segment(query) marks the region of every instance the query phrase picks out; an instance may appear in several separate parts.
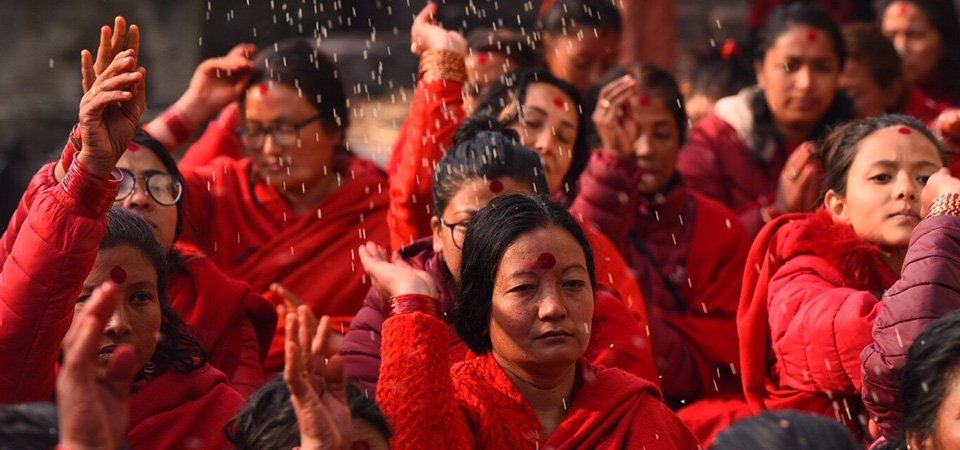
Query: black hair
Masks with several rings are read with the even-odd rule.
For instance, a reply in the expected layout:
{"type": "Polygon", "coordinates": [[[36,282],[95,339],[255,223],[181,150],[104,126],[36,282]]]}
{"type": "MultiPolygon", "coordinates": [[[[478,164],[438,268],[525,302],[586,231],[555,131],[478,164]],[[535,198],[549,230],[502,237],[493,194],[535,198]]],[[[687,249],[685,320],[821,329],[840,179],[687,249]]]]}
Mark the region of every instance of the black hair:
{"type": "Polygon", "coordinates": [[[610,0],[556,0],[542,16],[538,22],[538,30],[554,35],[571,34],[584,27],[594,28],[613,31],[619,34],[622,30],[621,16],[614,2],[610,0]]]}
{"type": "MultiPolygon", "coordinates": [[[[676,124],[678,132],[679,146],[684,144],[689,124],[687,115],[684,106],[684,98],[674,77],[668,72],[650,63],[637,63],[629,65],[614,67],[602,77],[595,88],[591,90],[584,117],[591,117],[599,99],[600,90],[606,85],[628,74],[632,76],[637,82],[637,91],[647,93],[662,100],[671,113],[676,124]]],[[[591,144],[595,147],[599,144],[596,127],[588,120],[588,126],[591,144]]]]}
{"type": "MultiPolygon", "coordinates": [[[[151,154],[157,157],[160,161],[167,173],[175,176],[183,182],[183,178],[175,160],[166,146],[143,130],[142,128],[138,127],[131,141],[131,142],[149,150],[151,154]]],[[[182,206],[184,198],[187,194],[185,189],[181,189],[181,197],[175,206],[177,210],[177,220],[174,237],[174,242],[176,242],[181,234],[184,220],[182,206]]]]}
{"type": "Polygon", "coordinates": [[[774,411],[765,411],[759,415],[738,421],[717,435],[709,450],[731,450],[735,449],[772,450],[788,449],[797,450],[811,449],[824,450],[859,450],[863,448],[853,437],[843,424],[826,417],[789,410],[776,410],[774,411]]]}
{"type": "MultiPolygon", "coordinates": [[[[318,110],[324,128],[329,132],[339,131],[345,136],[350,119],[346,96],[337,67],[312,41],[305,38],[290,38],[276,43],[259,52],[253,60],[254,70],[249,82],[248,86],[270,81],[278,82],[295,89],[318,110]]],[[[345,151],[341,142],[337,150],[345,151]]]]}
{"type": "MultiPolygon", "coordinates": [[[[242,410],[228,422],[225,428],[225,434],[236,450],[287,450],[301,444],[297,419],[293,408],[289,391],[281,373],[269,380],[251,396],[242,410]]],[[[347,384],[347,394],[351,417],[355,420],[362,420],[370,424],[388,441],[392,436],[387,420],[375,402],[364,394],[352,384],[347,384]]]]}
{"type": "Polygon", "coordinates": [[[903,75],[900,57],[890,40],[885,37],[879,27],[872,23],[860,22],[845,25],[842,30],[849,59],[862,62],[869,71],[872,78],[884,89],[890,89],[895,82],[903,80],[903,75]]]}
{"type": "Polygon", "coordinates": [[[954,311],[932,322],[914,341],[910,347],[908,359],[900,375],[900,399],[902,403],[903,421],[898,438],[891,441],[889,448],[905,448],[908,435],[919,441],[923,441],[934,433],[938,412],[958,376],[960,365],[960,311],[954,311]]]}
{"type": "Polygon", "coordinates": [[[520,145],[517,133],[492,118],[467,118],[461,125],[454,136],[453,145],[438,162],[434,172],[433,194],[435,215],[440,219],[448,203],[459,191],[464,183],[476,179],[485,179],[490,180],[506,177],[530,186],[532,192],[545,195],[549,192],[538,154],[520,145]]]}
{"type": "Polygon", "coordinates": [[[589,160],[590,152],[587,142],[585,119],[580,94],[572,85],[556,77],[545,69],[527,69],[507,73],[490,87],[487,93],[480,101],[475,109],[474,116],[486,119],[492,118],[511,126],[519,121],[520,106],[525,103],[527,88],[534,83],[546,83],[558,88],[572,100],[571,108],[575,108],[578,114],[577,137],[573,145],[573,158],[570,166],[563,179],[564,197],[570,200],[574,199],[578,180],[589,160]],[[518,107],[508,112],[507,107],[514,104],[518,107]]]}
{"type": "Polygon", "coordinates": [[[527,36],[506,28],[491,29],[487,28],[479,28],[470,32],[466,39],[470,50],[475,53],[488,52],[501,54],[511,60],[520,68],[527,68],[541,65],[538,54],[533,48],[531,38],[527,36]]]}
{"type": "Polygon", "coordinates": [[[742,89],[755,84],[755,76],[749,59],[744,56],[743,46],[732,39],[727,39],[722,45],[701,49],[694,54],[694,62],[687,78],[690,84],[692,94],[700,94],[713,101],[735,94],[742,89]]]}
{"type": "Polygon", "coordinates": [[[871,117],[844,124],[834,130],[821,144],[818,155],[825,174],[825,178],[820,199],[822,203],[825,194],[831,190],[841,196],[845,195],[848,172],[858,152],[859,145],[862,140],[878,130],[894,126],[900,126],[907,127],[928,139],[937,149],[942,164],[945,164],[945,151],[942,145],[923,124],[913,117],[897,114],[886,114],[886,115],[871,117]]]}
{"type": "MultiPolygon", "coordinates": [[[[943,57],[937,69],[940,75],[940,79],[953,95],[960,95],[960,79],[956,75],[960,68],[960,24],[954,0],[901,0],[912,4],[923,10],[929,22],[937,31],[941,38],[943,46],[943,57]]],[[[885,0],[880,11],[885,11],[894,0],[885,0]]]]}
{"type": "Polygon", "coordinates": [[[468,228],[463,246],[463,257],[460,270],[460,289],[453,316],[456,331],[473,353],[483,355],[493,348],[488,332],[494,285],[501,261],[508,248],[522,235],[537,229],[556,225],[571,234],[583,250],[591,286],[596,291],[594,259],[589,242],[578,223],[564,207],[540,197],[517,195],[509,195],[494,198],[475,215],[468,228]]]}
{"type": "Polygon", "coordinates": [[[57,445],[59,438],[59,420],[56,405],[48,402],[29,403],[6,405],[0,406],[0,450],[41,449],[53,450],[57,445]]]}
{"type": "Polygon", "coordinates": [[[157,287],[162,318],[160,330],[162,337],[158,340],[156,349],[151,359],[156,365],[156,373],[161,373],[172,368],[186,374],[206,364],[205,353],[200,343],[186,331],[187,326],[169,303],[167,287],[167,252],[163,249],[146,221],[137,213],[115,205],[107,213],[107,230],[99,247],[100,251],[122,246],[128,246],[134,248],[145,256],[157,272],[157,287]]]}
{"type": "MultiPolygon", "coordinates": [[[[817,29],[826,33],[833,44],[838,61],[838,68],[842,69],[846,56],[846,48],[840,28],[827,12],[820,5],[800,2],[794,2],[775,8],[758,34],[754,49],[754,60],[762,64],[767,53],[780,36],[795,26],[801,25],[817,29]]],[[[751,105],[754,121],[754,132],[758,138],[750,152],[754,161],[763,165],[768,165],[773,155],[765,155],[765,150],[769,142],[775,142],[779,152],[785,151],[783,142],[776,128],[774,116],[762,90],[755,96],[751,105]]],[[[850,120],[854,117],[852,103],[846,95],[838,89],[835,94],[830,107],[826,112],[807,140],[819,140],[828,133],[831,126],[850,120]]]]}

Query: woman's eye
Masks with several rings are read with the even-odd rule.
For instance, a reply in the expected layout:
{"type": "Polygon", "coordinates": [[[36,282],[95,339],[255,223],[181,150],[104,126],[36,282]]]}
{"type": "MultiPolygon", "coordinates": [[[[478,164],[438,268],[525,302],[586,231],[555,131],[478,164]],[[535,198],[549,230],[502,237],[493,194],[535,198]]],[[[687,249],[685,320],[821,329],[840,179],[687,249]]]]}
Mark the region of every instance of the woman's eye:
{"type": "Polygon", "coordinates": [[[869,178],[872,182],[873,181],[880,183],[884,183],[889,181],[893,178],[888,174],[879,174],[873,176],[869,178]]]}
{"type": "Polygon", "coordinates": [[[581,288],[586,287],[587,283],[583,280],[568,280],[563,283],[563,286],[569,288],[581,288]]]}
{"type": "Polygon", "coordinates": [[[77,299],[77,303],[83,303],[87,301],[92,296],[88,293],[84,293],[86,294],[83,294],[77,299]]]}
{"type": "Polygon", "coordinates": [[[917,179],[918,182],[923,185],[926,185],[930,177],[930,175],[921,175],[923,176],[918,176],[917,179]]]}
{"type": "Polygon", "coordinates": [[[138,304],[148,303],[152,300],[153,296],[146,292],[139,292],[132,295],[131,302],[138,304]]]}
{"type": "Polygon", "coordinates": [[[512,287],[508,292],[515,293],[520,293],[529,292],[536,289],[536,286],[533,284],[523,284],[512,287]]]}

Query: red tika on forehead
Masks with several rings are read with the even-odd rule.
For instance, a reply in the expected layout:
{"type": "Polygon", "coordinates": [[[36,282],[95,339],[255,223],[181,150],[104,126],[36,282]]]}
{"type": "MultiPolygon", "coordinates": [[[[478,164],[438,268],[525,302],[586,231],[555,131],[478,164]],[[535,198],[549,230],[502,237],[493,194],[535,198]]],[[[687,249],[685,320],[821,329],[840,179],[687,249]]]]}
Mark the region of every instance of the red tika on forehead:
{"type": "Polygon", "coordinates": [[[550,269],[554,267],[556,263],[556,258],[550,253],[543,253],[539,255],[535,264],[535,267],[539,269],[546,270],[550,269]]]}
{"type": "Polygon", "coordinates": [[[269,86],[265,83],[263,83],[258,86],[259,93],[261,96],[266,95],[269,91],[269,86]]]}
{"type": "Polygon", "coordinates": [[[477,64],[480,65],[485,65],[490,62],[490,57],[489,53],[485,52],[477,54],[477,64]]]}
{"type": "Polygon", "coordinates": [[[898,10],[898,14],[901,16],[905,16],[909,14],[911,10],[911,6],[909,3],[905,2],[900,2],[898,10]]]}
{"type": "Polygon", "coordinates": [[[502,182],[498,180],[492,180],[489,184],[489,188],[492,193],[496,194],[502,192],[504,188],[504,186],[502,182]]]}
{"type": "Polygon", "coordinates": [[[910,132],[912,132],[910,128],[904,126],[899,128],[898,131],[901,134],[907,135],[912,133],[910,132]]]}
{"type": "Polygon", "coordinates": [[[564,107],[566,102],[563,98],[558,96],[553,99],[553,103],[558,107],[564,107]]]}
{"type": "Polygon", "coordinates": [[[115,266],[110,273],[110,278],[113,282],[117,284],[121,284],[125,281],[127,277],[127,273],[123,268],[119,266],[115,266]]]}
{"type": "Polygon", "coordinates": [[[814,42],[817,40],[818,36],[817,31],[811,29],[807,31],[807,40],[810,42],[814,42]]]}
{"type": "Polygon", "coordinates": [[[132,142],[128,144],[127,149],[128,150],[134,152],[138,151],[140,150],[140,146],[137,144],[132,142]]]}
{"type": "Polygon", "coordinates": [[[652,101],[650,97],[651,96],[645,95],[647,94],[642,94],[638,99],[639,105],[643,107],[646,107],[650,105],[652,101]]]}

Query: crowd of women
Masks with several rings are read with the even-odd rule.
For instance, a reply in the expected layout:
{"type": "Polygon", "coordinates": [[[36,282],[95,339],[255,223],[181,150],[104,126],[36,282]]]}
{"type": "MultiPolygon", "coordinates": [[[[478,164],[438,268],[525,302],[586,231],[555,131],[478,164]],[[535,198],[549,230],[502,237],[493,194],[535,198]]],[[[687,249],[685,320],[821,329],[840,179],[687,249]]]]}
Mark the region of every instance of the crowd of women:
{"type": "Polygon", "coordinates": [[[729,40],[701,59],[683,80],[647,62],[615,63],[618,41],[629,21],[608,0],[554,0],[543,4],[535,37],[502,29],[476,31],[467,37],[439,25],[431,3],[413,20],[410,49],[421,59],[410,108],[385,169],[351,152],[346,137],[352,112],[335,64],[316,40],[296,38],[258,48],[245,43],[198,66],[184,94],[157,118],[142,123],[150,75],[139,63],[140,29],[121,18],[101,29],[99,49],[81,52],[83,97],[61,156],[38,170],[0,240],[0,434],[14,448],[464,449],[945,448],[960,444],[960,384],[960,212],[960,179],[950,174],[960,139],[960,22],[950,0],[885,1],[875,23],[838,24],[844,8],[785,2],[768,13],[747,46],[729,40]]]}

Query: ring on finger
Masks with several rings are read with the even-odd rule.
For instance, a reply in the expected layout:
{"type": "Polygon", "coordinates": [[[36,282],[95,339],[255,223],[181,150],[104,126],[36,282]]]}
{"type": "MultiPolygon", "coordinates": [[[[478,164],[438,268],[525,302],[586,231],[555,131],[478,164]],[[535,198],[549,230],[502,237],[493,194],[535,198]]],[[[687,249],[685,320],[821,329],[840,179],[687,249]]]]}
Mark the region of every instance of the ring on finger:
{"type": "Polygon", "coordinates": [[[94,85],[91,89],[91,96],[95,97],[98,93],[98,88],[95,86],[94,85]]]}
{"type": "Polygon", "coordinates": [[[792,168],[790,173],[789,178],[791,181],[795,181],[798,177],[799,176],[799,172],[794,168],[792,168]]]}
{"type": "Polygon", "coordinates": [[[608,99],[604,98],[600,100],[600,106],[604,108],[604,109],[608,109],[611,107],[611,103],[608,99]]]}

